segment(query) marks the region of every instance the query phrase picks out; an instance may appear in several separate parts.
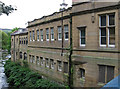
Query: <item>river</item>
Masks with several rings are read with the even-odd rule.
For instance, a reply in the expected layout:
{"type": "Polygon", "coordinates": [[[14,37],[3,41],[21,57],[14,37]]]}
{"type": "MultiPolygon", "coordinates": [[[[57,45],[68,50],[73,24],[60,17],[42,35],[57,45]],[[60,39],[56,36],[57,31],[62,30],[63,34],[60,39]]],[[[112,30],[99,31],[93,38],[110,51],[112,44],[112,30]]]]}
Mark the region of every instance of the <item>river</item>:
{"type": "Polygon", "coordinates": [[[7,89],[4,87],[8,87],[7,78],[4,72],[4,67],[5,61],[1,60],[0,61],[0,89],[5,89],[3,88],[7,89]]]}

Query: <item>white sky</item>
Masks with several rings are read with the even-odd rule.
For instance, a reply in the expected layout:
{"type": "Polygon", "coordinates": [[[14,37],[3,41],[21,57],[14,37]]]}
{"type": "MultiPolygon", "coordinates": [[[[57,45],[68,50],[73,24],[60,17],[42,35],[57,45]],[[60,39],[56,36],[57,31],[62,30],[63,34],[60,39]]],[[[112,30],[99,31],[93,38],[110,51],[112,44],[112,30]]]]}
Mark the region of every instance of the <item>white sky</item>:
{"type": "MultiPolygon", "coordinates": [[[[38,18],[42,17],[42,16],[51,14],[57,11],[58,13],[60,6],[60,4],[64,1],[62,0],[0,0],[1,1],[7,5],[12,5],[17,7],[17,11],[15,11],[8,16],[4,14],[0,16],[0,28],[7,28],[12,29],[16,27],[25,28],[27,25],[24,24],[27,23],[29,21],[31,21],[38,18]]],[[[68,5],[69,8],[72,4],[72,0],[65,0],[65,1],[68,5]]]]}

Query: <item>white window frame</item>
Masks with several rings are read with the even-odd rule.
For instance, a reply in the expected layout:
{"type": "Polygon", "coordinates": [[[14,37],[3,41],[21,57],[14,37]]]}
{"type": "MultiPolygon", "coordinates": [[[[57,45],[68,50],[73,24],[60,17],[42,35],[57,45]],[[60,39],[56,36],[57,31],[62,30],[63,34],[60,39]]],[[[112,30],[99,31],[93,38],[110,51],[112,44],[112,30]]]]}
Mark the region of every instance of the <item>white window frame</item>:
{"type": "MultiPolygon", "coordinates": [[[[112,15],[112,13],[109,14],[105,14],[106,17],[106,26],[101,26],[101,16],[99,16],[99,27],[100,29],[99,29],[99,43],[100,43],[100,47],[106,47],[107,45],[108,47],[115,47],[115,45],[110,45],[110,43],[109,43],[110,33],[109,32],[111,32],[109,31],[109,28],[115,28],[115,25],[109,25],[109,16],[112,15]],[[106,45],[103,45],[101,44],[101,28],[105,28],[107,32],[106,32],[106,45]]],[[[115,16],[115,13],[113,13],[113,15],[115,16]]],[[[114,20],[115,21],[115,20],[114,20]]],[[[114,22],[115,23],[115,22],[114,22]]]]}
{"type": "Polygon", "coordinates": [[[43,66],[44,64],[44,58],[42,57],[40,57],[40,65],[43,66]],[[41,58],[42,58],[42,59],[41,60],[41,58]]]}
{"type": "MultiPolygon", "coordinates": [[[[101,44],[101,29],[99,29],[99,36],[100,42],[99,42],[101,47],[106,47],[107,45],[107,41],[106,43],[106,45],[101,44]]],[[[107,40],[107,33],[106,35],[106,40],[107,40]]]]}
{"type": "Polygon", "coordinates": [[[54,28],[52,26],[51,31],[51,41],[54,41],[54,28]],[[53,39],[52,37],[53,34],[53,39]],[[52,30],[53,30],[53,31],[52,32],[52,30]]]}
{"type": "Polygon", "coordinates": [[[62,40],[62,27],[60,25],[58,28],[58,38],[59,41],[62,40]],[[59,37],[60,37],[59,33],[61,33],[61,40],[59,37]],[[61,30],[61,32],[59,32],[59,27],[61,30]]]}
{"type": "Polygon", "coordinates": [[[34,38],[33,41],[35,41],[35,31],[31,31],[34,33],[33,38],[34,38]]]}
{"type": "Polygon", "coordinates": [[[40,38],[42,42],[43,40],[43,29],[41,29],[40,32],[40,38]]]}
{"type": "Polygon", "coordinates": [[[37,31],[37,41],[39,41],[39,28],[37,31]]]}
{"type": "Polygon", "coordinates": [[[35,64],[35,56],[32,56],[32,63],[35,64]]]}
{"type": "Polygon", "coordinates": [[[50,68],[53,69],[54,69],[54,60],[52,59],[50,59],[50,68]]]}
{"type": "MultiPolygon", "coordinates": [[[[32,41],[31,34],[31,30],[30,33],[30,41],[32,41]]],[[[21,41],[21,43],[22,43],[22,42],[21,41]]]]}
{"type": "MultiPolygon", "coordinates": [[[[86,42],[85,44],[81,44],[81,29],[80,32],[80,46],[86,47],[84,46],[86,46],[86,42]]],[[[80,28],[83,30],[84,29],[85,33],[85,42],[86,40],[86,31],[85,30],[87,29],[84,28],[80,28]]]]}
{"type": "Polygon", "coordinates": [[[69,25],[64,25],[64,38],[66,40],[68,40],[69,39],[69,30],[68,26],[69,25]],[[68,38],[66,39],[65,36],[66,34],[65,33],[68,33],[68,38]],[[65,31],[65,27],[67,26],[68,30],[68,31],[65,31]]]}
{"type": "MultiPolygon", "coordinates": [[[[99,43],[100,47],[106,47],[107,45],[107,41],[106,43],[106,45],[101,44],[101,29],[102,27],[105,28],[107,27],[105,26],[101,26],[101,16],[99,16],[99,29],[100,27],[99,32],[99,43]]],[[[107,32],[106,34],[106,40],[107,40],[107,32]]],[[[107,19],[106,20],[107,22],[107,19]]],[[[106,23],[106,25],[107,25],[107,24],[106,23]]],[[[106,30],[107,30],[108,29],[106,29],[106,30]]]]}
{"type": "Polygon", "coordinates": [[[45,65],[48,69],[49,67],[49,59],[47,58],[45,58],[45,65]]]}
{"type": "Polygon", "coordinates": [[[46,28],[46,41],[49,41],[49,28],[46,28]],[[47,38],[48,35],[48,40],[47,38]],[[48,34],[47,32],[48,30],[48,34]]]}
{"type": "MultiPolygon", "coordinates": [[[[110,43],[109,43],[110,33],[109,33],[110,31],[109,31],[109,27],[113,28],[112,27],[115,28],[115,25],[112,25],[111,26],[109,25],[109,15],[111,15],[111,14],[109,14],[107,15],[107,19],[108,19],[108,47],[115,47],[115,44],[114,45],[110,45],[110,43]]],[[[114,15],[115,16],[115,14],[114,15]]],[[[114,21],[116,21],[114,20],[114,21]]],[[[115,23],[115,22],[114,23],[115,23]]]]}
{"type": "Polygon", "coordinates": [[[62,61],[61,61],[57,61],[58,65],[57,63],[57,67],[58,71],[62,71],[62,61]],[[61,62],[61,67],[60,69],[60,65],[59,62],[61,62]]]}
{"type": "Polygon", "coordinates": [[[39,56],[36,56],[36,64],[39,65],[40,65],[40,60],[39,56]]]}

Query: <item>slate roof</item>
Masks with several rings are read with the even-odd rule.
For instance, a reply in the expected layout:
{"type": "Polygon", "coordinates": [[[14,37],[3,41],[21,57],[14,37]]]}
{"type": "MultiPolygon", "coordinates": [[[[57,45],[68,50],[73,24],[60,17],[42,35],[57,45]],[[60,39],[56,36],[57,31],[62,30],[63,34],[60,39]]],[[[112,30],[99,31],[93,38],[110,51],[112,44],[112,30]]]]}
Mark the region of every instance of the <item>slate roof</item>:
{"type": "Polygon", "coordinates": [[[27,34],[28,32],[29,31],[25,28],[19,28],[19,30],[12,33],[11,32],[11,36],[14,35],[18,35],[27,34]]]}

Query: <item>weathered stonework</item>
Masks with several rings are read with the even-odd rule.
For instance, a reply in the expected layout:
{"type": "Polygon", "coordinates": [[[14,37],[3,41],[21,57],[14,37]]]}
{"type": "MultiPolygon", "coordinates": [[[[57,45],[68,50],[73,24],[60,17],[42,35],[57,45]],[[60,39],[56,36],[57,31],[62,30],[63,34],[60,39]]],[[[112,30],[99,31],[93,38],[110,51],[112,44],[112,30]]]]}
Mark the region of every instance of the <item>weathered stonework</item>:
{"type": "MultiPolygon", "coordinates": [[[[65,35],[63,35],[63,49],[62,46],[62,40],[58,40],[58,26],[62,26],[61,15],[62,17],[62,12],[57,12],[51,15],[42,17],[42,18],[34,20],[28,23],[28,33],[24,34],[11,35],[12,40],[13,39],[11,47],[12,60],[14,61],[15,60],[20,59],[20,54],[16,55],[15,53],[15,59],[13,53],[12,55],[12,51],[27,53],[27,60],[31,69],[38,71],[40,74],[51,79],[60,83],[68,83],[68,72],[70,71],[65,72],[65,70],[68,70],[69,62],[69,57],[70,51],[69,53],[70,43],[70,20],[72,17],[72,43],[73,47],[72,54],[72,60],[74,68],[73,69],[73,86],[76,87],[98,87],[107,83],[107,79],[110,71],[112,71],[114,71],[111,73],[114,73],[113,78],[119,75],[120,74],[119,70],[120,70],[119,64],[120,56],[120,20],[119,22],[120,14],[120,6],[117,2],[113,3],[105,2],[104,3],[100,2],[88,2],[84,3],[78,4],[73,4],[73,7],[68,9],[63,12],[63,26],[67,25],[68,27],[69,36],[68,40],[65,40],[65,35]],[[99,28],[100,19],[99,19],[101,15],[108,15],[110,14],[114,14],[115,16],[115,46],[111,48],[108,44],[108,39],[105,40],[107,41],[106,46],[100,46],[100,26],[99,28]],[[85,45],[83,46],[80,45],[80,29],[84,29],[83,28],[85,29],[85,45]],[[100,74],[100,66],[105,67],[105,82],[101,83],[99,78],[100,74]],[[15,47],[14,44],[14,36],[16,40],[17,39],[21,38],[28,37],[28,45],[20,44],[15,41],[15,47]],[[51,40],[51,27],[55,28],[54,29],[54,40],[51,40]],[[46,40],[46,28],[49,28],[49,41],[46,40]],[[43,30],[43,41],[41,41],[41,34],[40,32],[42,28],[43,30]],[[39,40],[36,38],[38,38],[37,31],[39,31],[39,40]],[[51,62],[51,58],[53,61],[53,65],[51,62]],[[52,64],[55,68],[51,68],[52,64]],[[30,31],[31,33],[31,41],[30,38],[30,31]],[[33,35],[33,30],[34,32],[34,36],[33,35]],[[61,55],[62,53],[63,51],[63,55],[61,55]],[[111,68],[109,72],[109,68],[111,68]],[[34,40],[33,42],[33,36],[34,40]],[[48,58],[48,63],[47,61],[48,58]]],[[[107,23],[109,22],[106,19],[107,23]]],[[[106,36],[108,37],[108,33],[106,36]]]]}

